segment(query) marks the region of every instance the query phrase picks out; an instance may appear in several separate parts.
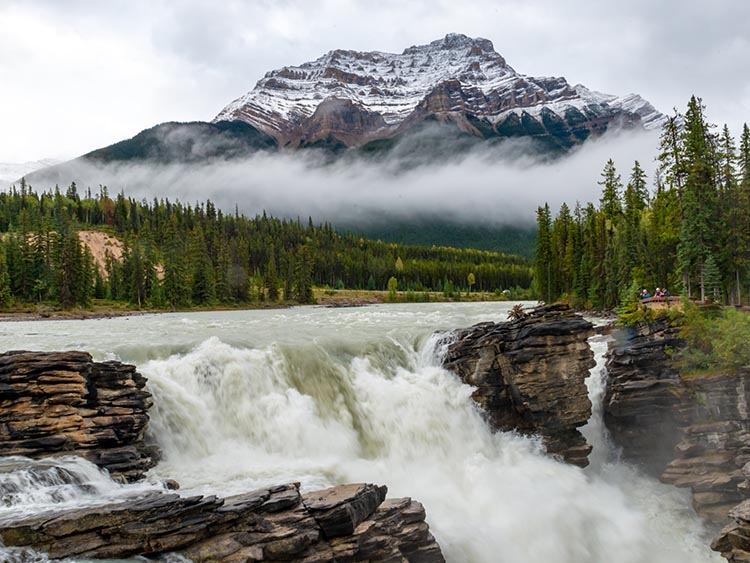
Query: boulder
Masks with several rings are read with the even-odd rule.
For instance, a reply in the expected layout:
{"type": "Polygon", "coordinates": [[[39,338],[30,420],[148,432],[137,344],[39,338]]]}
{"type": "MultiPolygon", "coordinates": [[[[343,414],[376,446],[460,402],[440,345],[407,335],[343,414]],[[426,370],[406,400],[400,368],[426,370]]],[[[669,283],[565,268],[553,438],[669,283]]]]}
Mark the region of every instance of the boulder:
{"type": "Polygon", "coordinates": [[[515,430],[525,434],[542,436],[548,451],[575,465],[586,467],[591,447],[577,428],[586,424],[591,414],[591,406],[585,380],[595,363],[593,353],[587,341],[594,333],[593,325],[563,303],[538,307],[509,322],[499,323],[481,323],[470,328],[456,331],[449,336],[453,340],[444,356],[444,366],[458,375],[462,381],[476,387],[473,398],[485,411],[492,426],[497,430],[515,430]]]}

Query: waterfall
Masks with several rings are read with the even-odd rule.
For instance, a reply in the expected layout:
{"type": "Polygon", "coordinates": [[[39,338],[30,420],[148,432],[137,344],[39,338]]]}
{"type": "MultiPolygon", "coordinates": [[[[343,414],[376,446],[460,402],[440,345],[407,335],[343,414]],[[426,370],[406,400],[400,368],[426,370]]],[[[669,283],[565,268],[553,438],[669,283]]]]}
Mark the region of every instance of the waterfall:
{"type": "MultiPolygon", "coordinates": [[[[708,548],[708,541],[684,491],[665,486],[621,461],[607,438],[601,415],[606,340],[597,336],[591,342],[597,361],[588,382],[594,409],[590,423],[582,430],[594,448],[591,466],[582,470],[546,456],[540,441],[510,432],[493,433],[471,398],[474,389],[440,366],[440,355],[446,343],[434,331],[505,318],[510,303],[457,303],[453,304],[396,305],[338,310],[307,308],[268,311],[180,314],[94,321],[71,321],[76,327],[62,329],[59,322],[16,323],[0,334],[2,348],[68,349],[86,347],[95,357],[134,362],[147,378],[154,397],[150,432],[163,449],[164,458],[149,476],[154,483],[169,477],[182,483],[182,494],[208,493],[224,496],[271,484],[299,481],[306,491],[346,482],[370,482],[389,485],[389,497],[410,496],[424,503],[429,524],[450,563],[699,563],[724,561],[708,548]]],[[[0,472],[0,514],[39,513],[56,508],[110,502],[158,484],[119,485],[89,463],[74,457],[43,461],[4,458],[0,472]]],[[[0,557],[15,563],[47,563],[43,556],[0,547],[0,557]]]]}
{"type": "Polygon", "coordinates": [[[661,485],[617,461],[605,438],[600,412],[604,342],[593,342],[598,356],[591,387],[596,412],[587,432],[598,450],[594,467],[587,471],[560,463],[546,455],[538,441],[510,433],[492,433],[471,398],[472,388],[439,366],[440,337],[415,339],[385,338],[356,347],[336,341],[242,349],[210,337],[190,353],[149,362],[142,367],[155,396],[153,428],[165,450],[165,459],[154,472],[157,476],[174,478],[198,493],[221,490],[229,493],[277,482],[299,480],[307,490],[344,482],[363,481],[388,484],[390,496],[411,496],[425,503],[430,525],[450,562],[546,562],[573,563],[702,562],[714,560],[682,493],[661,485]]]}

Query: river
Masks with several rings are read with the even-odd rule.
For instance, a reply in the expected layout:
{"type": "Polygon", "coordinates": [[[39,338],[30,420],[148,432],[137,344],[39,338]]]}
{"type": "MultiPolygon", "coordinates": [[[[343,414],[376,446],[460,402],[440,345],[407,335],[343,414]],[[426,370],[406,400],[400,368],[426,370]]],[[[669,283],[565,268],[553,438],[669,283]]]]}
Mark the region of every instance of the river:
{"type": "MultiPolygon", "coordinates": [[[[273,483],[300,481],[306,491],[346,482],[372,482],[389,486],[389,496],[410,496],[425,504],[429,524],[450,563],[699,563],[724,561],[709,549],[706,534],[690,506],[688,493],[660,484],[619,460],[601,422],[605,338],[594,337],[591,343],[598,361],[587,383],[595,411],[584,432],[594,449],[589,467],[584,470],[558,462],[543,453],[538,441],[509,433],[492,434],[470,398],[472,389],[440,367],[441,342],[434,331],[468,326],[481,321],[505,319],[511,303],[454,303],[440,304],[382,305],[345,309],[309,307],[271,310],[167,314],[79,321],[0,322],[0,350],[88,350],[97,360],[116,359],[135,364],[148,379],[155,401],[150,429],[165,453],[162,461],[149,473],[153,482],[170,477],[182,483],[184,493],[230,494],[273,483]]],[[[0,510],[0,518],[20,509],[30,513],[57,504],[77,505],[128,492],[78,460],[66,460],[73,483],[58,475],[42,484],[23,476],[18,460],[0,460],[0,484],[12,481],[20,492],[0,510]]]]}

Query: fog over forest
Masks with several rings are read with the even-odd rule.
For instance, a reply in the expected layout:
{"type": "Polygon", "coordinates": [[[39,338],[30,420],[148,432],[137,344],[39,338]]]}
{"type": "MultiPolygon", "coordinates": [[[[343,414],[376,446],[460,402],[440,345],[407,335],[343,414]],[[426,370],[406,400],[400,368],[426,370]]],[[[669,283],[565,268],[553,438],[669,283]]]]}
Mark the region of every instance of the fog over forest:
{"type": "Polygon", "coordinates": [[[506,142],[501,147],[479,144],[466,154],[449,159],[433,160],[407,166],[397,151],[386,159],[377,161],[351,158],[324,161],[314,152],[257,153],[245,159],[217,160],[187,164],[119,163],[105,164],[79,160],[66,164],[52,175],[41,172],[30,176],[30,182],[36,190],[48,190],[58,183],[62,189],[74,180],[81,191],[89,187],[96,193],[100,184],[107,186],[111,196],[123,190],[126,195],[137,199],[159,197],[191,203],[209,198],[226,212],[234,211],[236,204],[241,212],[251,215],[264,211],[280,217],[313,217],[316,221],[329,221],[334,224],[363,225],[388,218],[397,221],[416,217],[439,217],[447,221],[497,226],[525,226],[533,223],[537,206],[547,201],[554,210],[564,201],[598,201],[600,189],[598,182],[604,165],[609,158],[614,159],[625,183],[634,161],[638,159],[652,181],[659,133],[627,131],[611,133],[588,142],[564,157],[552,160],[523,155],[527,147],[520,142],[506,142]]]}

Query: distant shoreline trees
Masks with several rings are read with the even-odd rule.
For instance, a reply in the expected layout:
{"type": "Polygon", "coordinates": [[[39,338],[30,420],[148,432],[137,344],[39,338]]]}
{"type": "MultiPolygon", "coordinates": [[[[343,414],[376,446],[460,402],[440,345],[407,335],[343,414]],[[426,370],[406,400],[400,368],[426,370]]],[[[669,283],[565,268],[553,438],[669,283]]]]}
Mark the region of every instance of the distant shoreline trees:
{"type": "Polygon", "coordinates": [[[63,193],[59,188],[39,194],[23,181],[0,195],[0,307],[43,302],[63,307],[88,307],[94,298],[128,303],[132,306],[170,309],[278,301],[311,303],[313,285],[341,288],[386,290],[391,277],[398,279],[398,287],[407,291],[441,291],[448,285],[463,284],[473,272],[475,288],[484,291],[531,287],[533,275],[531,261],[520,257],[484,251],[436,247],[431,248],[383,243],[336,232],[329,223],[318,225],[260,215],[250,219],[236,212],[226,215],[210,201],[192,206],[163,199],[137,201],[120,193],[113,199],[104,185],[94,195],[89,188],[82,197],[74,183],[63,193]],[[102,230],[122,241],[122,258],[109,258],[102,272],[77,234],[82,230],[102,230]]]}

